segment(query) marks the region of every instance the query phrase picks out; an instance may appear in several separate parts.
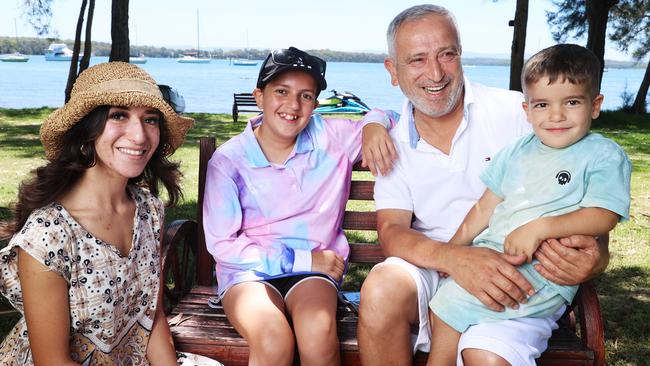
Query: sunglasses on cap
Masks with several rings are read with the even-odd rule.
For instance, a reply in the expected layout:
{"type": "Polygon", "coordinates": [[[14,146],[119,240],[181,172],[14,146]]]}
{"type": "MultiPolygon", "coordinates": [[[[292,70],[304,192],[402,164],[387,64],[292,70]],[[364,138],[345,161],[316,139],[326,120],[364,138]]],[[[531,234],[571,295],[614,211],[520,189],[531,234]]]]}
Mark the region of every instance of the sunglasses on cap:
{"type": "Polygon", "coordinates": [[[324,77],[326,68],[326,62],[320,58],[309,54],[294,47],[290,47],[289,49],[274,50],[271,54],[271,59],[275,64],[279,65],[296,66],[314,70],[319,74],[324,77]]]}
{"type": "Polygon", "coordinates": [[[302,70],[311,74],[315,79],[320,90],[326,89],[327,85],[325,80],[326,62],[320,58],[309,54],[294,47],[290,47],[287,49],[280,49],[272,51],[267,57],[261,68],[256,87],[261,88],[276,75],[282,72],[292,69],[302,70]]]}
{"type": "Polygon", "coordinates": [[[158,87],[163,95],[163,99],[169,104],[176,113],[180,113],[184,112],[185,108],[185,102],[183,96],[175,89],[167,85],[158,84],[158,87]]]}

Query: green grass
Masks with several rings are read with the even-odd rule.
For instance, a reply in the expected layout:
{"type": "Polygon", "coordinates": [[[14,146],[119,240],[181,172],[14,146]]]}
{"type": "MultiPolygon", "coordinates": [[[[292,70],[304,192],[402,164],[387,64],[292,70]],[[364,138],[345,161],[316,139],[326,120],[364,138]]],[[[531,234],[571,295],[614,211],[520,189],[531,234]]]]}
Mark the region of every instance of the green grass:
{"type": "MultiPolygon", "coordinates": [[[[633,164],[632,185],[632,203],[629,221],[618,225],[611,235],[610,249],[612,254],[608,269],[596,282],[605,320],[607,359],[608,365],[650,365],[650,115],[632,116],[618,112],[604,112],[594,124],[594,130],[617,141],[627,152],[633,164]]],[[[9,206],[15,199],[18,183],[27,176],[32,169],[44,163],[43,151],[38,139],[38,131],[41,121],[50,113],[52,109],[26,109],[18,110],[0,109],[0,219],[9,218],[9,206]]],[[[243,130],[245,123],[233,124],[230,114],[200,114],[189,114],[197,120],[197,124],[190,132],[184,145],[172,157],[180,162],[184,176],[183,183],[184,199],[179,206],[168,211],[167,220],[196,217],[196,208],[198,173],[198,138],[207,135],[216,135],[218,145],[243,130]]],[[[358,288],[368,270],[369,266],[357,266],[351,270],[346,288],[358,288]]],[[[354,234],[354,241],[375,241],[374,236],[359,232],[354,234]]],[[[0,335],[7,330],[15,319],[0,320],[0,335]]],[[[350,203],[357,209],[372,210],[372,204],[350,203]]]]}
{"type": "Polygon", "coordinates": [[[650,365],[650,115],[632,116],[619,112],[605,112],[594,125],[594,129],[619,143],[624,148],[633,163],[630,220],[617,226],[610,236],[611,261],[606,272],[597,279],[596,283],[605,319],[607,365],[650,365]]]}

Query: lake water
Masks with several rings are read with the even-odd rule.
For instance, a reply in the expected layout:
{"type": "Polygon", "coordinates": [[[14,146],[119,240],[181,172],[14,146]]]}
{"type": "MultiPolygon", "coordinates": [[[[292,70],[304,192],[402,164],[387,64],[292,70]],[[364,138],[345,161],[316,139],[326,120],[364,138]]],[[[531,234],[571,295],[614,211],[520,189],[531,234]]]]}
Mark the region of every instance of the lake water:
{"type": "MultiPolygon", "coordinates": [[[[214,60],[209,64],[180,64],[174,59],[150,58],[146,64],[139,65],[149,72],[159,83],[171,85],[179,90],[185,99],[187,112],[231,113],[233,97],[232,93],[251,92],[255,85],[260,64],[256,66],[230,66],[227,60],[214,60]]],[[[12,63],[0,62],[0,108],[19,108],[48,106],[53,107],[62,106],[64,99],[64,90],[67,79],[69,62],[46,62],[43,56],[31,56],[28,63],[12,63]]],[[[343,91],[350,91],[357,95],[368,105],[399,110],[403,99],[400,89],[392,86],[387,72],[381,63],[358,63],[332,62],[327,65],[328,88],[343,91]]],[[[604,75],[602,92],[605,96],[604,109],[617,109],[622,103],[620,96],[626,87],[629,92],[636,93],[643,77],[644,69],[610,69],[604,75]]],[[[509,82],[509,66],[499,66],[465,65],[464,70],[470,80],[492,86],[508,88],[509,82]]],[[[108,61],[106,57],[93,57],[91,64],[108,61]]],[[[321,96],[328,96],[329,92],[323,92],[321,96]]]]}

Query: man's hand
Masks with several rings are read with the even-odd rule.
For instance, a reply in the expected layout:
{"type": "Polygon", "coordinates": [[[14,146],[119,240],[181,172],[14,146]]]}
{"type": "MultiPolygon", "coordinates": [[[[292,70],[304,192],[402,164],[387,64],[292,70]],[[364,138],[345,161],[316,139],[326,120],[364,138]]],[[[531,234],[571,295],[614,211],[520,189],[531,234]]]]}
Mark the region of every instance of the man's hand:
{"type": "Polygon", "coordinates": [[[316,251],[312,252],[312,271],[322,273],[327,275],[338,281],[341,279],[344,269],[344,261],[343,257],[330,250],[323,251],[316,251]]]}
{"type": "Polygon", "coordinates": [[[397,153],[393,142],[385,127],[377,123],[369,123],[363,127],[362,134],[362,166],[368,167],[373,175],[376,176],[380,173],[384,175],[388,174],[392,168],[393,161],[397,159],[397,153]]]}
{"type": "Polygon", "coordinates": [[[604,242],[599,244],[593,236],[574,235],[567,238],[563,238],[559,240],[551,239],[544,241],[534,256],[541,262],[535,265],[536,270],[544,277],[553,282],[562,285],[577,285],[590,279],[593,278],[604,271],[609,261],[609,253],[607,245],[607,237],[604,242]]]}
{"type": "Polygon", "coordinates": [[[533,255],[542,242],[545,238],[543,235],[543,228],[544,222],[540,219],[536,219],[525,224],[517,228],[507,235],[504,241],[504,253],[511,255],[526,255],[528,263],[532,262],[533,255]]]}
{"type": "Polygon", "coordinates": [[[527,295],[532,295],[535,291],[530,284],[517,270],[515,266],[523,264],[526,259],[524,255],[514,256],[500,253],[487,248],[483,248],[460,246],[454,246],[455,250],[450,255],[451,263],[448,270],[449,274],[458,284],[469,292],[489,308],[496,311],[503,311],[504,307],[517,308],[519,303],[526,302],[527,295]]]}

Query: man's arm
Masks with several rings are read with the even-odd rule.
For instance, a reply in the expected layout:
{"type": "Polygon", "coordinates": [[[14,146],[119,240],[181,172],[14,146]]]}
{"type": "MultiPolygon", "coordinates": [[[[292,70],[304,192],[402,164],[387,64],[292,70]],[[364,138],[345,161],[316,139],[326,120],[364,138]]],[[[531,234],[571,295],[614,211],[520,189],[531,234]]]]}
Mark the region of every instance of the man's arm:
{"type": "Polygon", "coordinates": [[[476,297],[488,307],[497,311],[503,310],[504,306],[511,307],[516,307],[518,303],[526,301],[526,293],[531,295],[535,292],[532,287],[514,267],[524,262],[524,257],[509,256],[486,248],[479,248],[444,244],[430,239],[410,227],[412,212],[406,210],[392,209],[382,209],[377,211],[379,241],[385,256],[392,256],[399,257],[419,267],[433,269],[450,274],[458,284],[476,297]]]}

